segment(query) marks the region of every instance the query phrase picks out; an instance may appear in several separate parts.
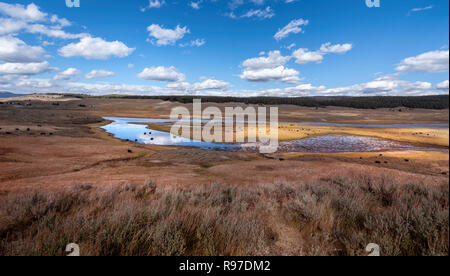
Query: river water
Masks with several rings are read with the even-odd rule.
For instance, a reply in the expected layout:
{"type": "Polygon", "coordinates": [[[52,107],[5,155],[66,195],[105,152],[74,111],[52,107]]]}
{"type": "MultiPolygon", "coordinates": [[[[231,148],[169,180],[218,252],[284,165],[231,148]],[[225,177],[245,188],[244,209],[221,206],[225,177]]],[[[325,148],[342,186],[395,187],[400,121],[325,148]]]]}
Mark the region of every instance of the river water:
{"type": "MultiPolygon", "coordinates": [[[[153,119],[110,117],[103,118],[113,122],[101,128],[119,139],[132,141],[137,143],[149,145],[195,147],[210,150],[245,151],[257,151],[256,145],[244,144],[227,144],[211,143],[194,140],[147,128],[147,123],[166,123],[175,122],[174,120],[164,119],[153,119]]],[[[279,152],[364,152],[392,150],[440,151],[448,152],[448,148],[443,148],[427,146],[395,141],[374,137],[335,134],[312,137],[290,141],[283,141],[279,143],[279,152]]],[[[373,127],[424,128],[443,129],[448,128],[448,125],[439,124],[427,125],[422,124],[406,125],[363,125],[315,123],[280,123],[281,124],[310,125],[336,126],[373,127]]]]}

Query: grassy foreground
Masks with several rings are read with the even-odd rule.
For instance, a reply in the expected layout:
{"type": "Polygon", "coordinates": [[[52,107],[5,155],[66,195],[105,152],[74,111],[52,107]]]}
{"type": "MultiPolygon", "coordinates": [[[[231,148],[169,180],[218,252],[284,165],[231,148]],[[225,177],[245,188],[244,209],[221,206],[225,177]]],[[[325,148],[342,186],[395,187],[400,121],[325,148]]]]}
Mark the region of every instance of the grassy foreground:
{"type": "Polygon", "coordinates": [[[324,179],[317,183],[260,185],[251,187],[233,187],[217,184],[178,189],[160,188],[150,180],[140,185],[131,184],[121,187],[95,187],[88,185],[77,185],[58,192],[33,191],[21,192],[0,191],[0,255],[65,255],[64,249],[67,244],[74,242],[80,245],[82,255],[368,255],[364,250],[368,243],[380,244],[382,255],[449,255],[449,185],[436,186],[413,183],[395,184],[387,177],[372,179],[361,176],[349,176],[344,178],[324,179]]]}

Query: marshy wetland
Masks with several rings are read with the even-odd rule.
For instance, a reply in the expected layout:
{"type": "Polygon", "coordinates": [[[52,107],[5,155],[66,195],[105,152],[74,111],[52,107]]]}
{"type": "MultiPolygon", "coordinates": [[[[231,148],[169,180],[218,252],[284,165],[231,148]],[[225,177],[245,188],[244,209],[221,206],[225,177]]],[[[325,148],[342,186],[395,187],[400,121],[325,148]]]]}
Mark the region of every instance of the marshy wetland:
{"type": "MultiPolygon", "coordinates": [[[[376,133],[376,129],[393,129],[403,133],[408,131],[413,135],[430,135],[441,138],[448,133],[448,124],[426,124],[380,125],[358,124],[309,123],[291,123],[279,122],[283,126],[279,127],[282,132],[278,137],[282,139],[277,152],[308,152],[312,153],[355,152],[368,152],[402,150],[425,151],[435,151],[448,152],[448,145],[440,144],[435,145],[406,142],[384,139],[379,137],[356,135],[350,133],[363,133],[364,129],[375,129],[371,131],[376,133]],[[286,138],[283,134],[284,129],[295,132],[299,137],[286,138]],[[320,133],[317,128],[318,126],[322,128],[329,128],[329,133],[324,131],[320,133]],[[314,135],[306,134],[315,131],[319,133],[314,135]]],[[[185,137],[169,132],[170,125],[178,122],[168,119],[135,118],[105,117],[104,119],[112,122],[100,128],[120,139],[148,145],[195,147],[207,150],[252,151],[257,151],[256,147],[248,143],[218,143],[195,140],[190,137],[185,137]],[[160,131],[165,127],[166,131],[160,131]]],[[[201,123],[207,123],[207,120],[202,120],[201,123]]],[[[225,120],[219,123],[224,126],[225,120]]],[[[248,133],[248,128],[244,131],[248,133]]]]}

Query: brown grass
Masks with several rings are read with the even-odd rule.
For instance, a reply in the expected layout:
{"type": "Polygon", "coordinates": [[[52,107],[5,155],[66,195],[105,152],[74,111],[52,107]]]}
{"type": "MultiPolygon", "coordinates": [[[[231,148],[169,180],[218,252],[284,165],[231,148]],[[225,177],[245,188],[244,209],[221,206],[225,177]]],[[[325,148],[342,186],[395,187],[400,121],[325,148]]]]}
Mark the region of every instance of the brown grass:
{"type": "MultiPolygon", "coordinates": [[[[339,156],[353,158],[358,158],[362,157],[364,158],[379,157],[381,153],[385,157],[400,158],[404,158],[420,160],[441,161],[449,161],[449,156],[448,152],[430,151],[423,151],[405,150],[400,151],[368,152],[348,152],[326,153],[320,153],[321,156],[339,156]]],[[[284,158],[291,158],[299,156],[304,156],[319,155],[316,153],[310,153],[297,152],[293,153],[288,153],[284,154],[284,158]]]]}
{"type": "Polygon", "coordinates": [[[323,179],[317,183],[261,185],[249,187],[234,187],[217,184],[189,187],[180,189],[160,188],[151,180],[141,185],[133,184],[112,188],[96,188],[89,185],[78,185],[55,193],[40,191],[16,192],[0,191],[0,255],[63,255],[66,244],[74,242],[80,245],[82,255],[282,255],[366,255],[364,248],[369,243],[380,244],[382,255],[449,255],[449,185],[431,186],[415,183],[395,184],[385,177],[371,179],[361,176],[350,176],[345,178],[323,179]]]}

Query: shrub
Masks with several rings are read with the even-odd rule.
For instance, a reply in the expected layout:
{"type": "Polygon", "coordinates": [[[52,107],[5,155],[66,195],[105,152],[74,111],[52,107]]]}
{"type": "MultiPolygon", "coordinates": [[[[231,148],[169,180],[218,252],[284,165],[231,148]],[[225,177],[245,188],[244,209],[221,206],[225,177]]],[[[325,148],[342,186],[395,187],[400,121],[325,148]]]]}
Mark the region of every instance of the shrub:
{"type": "Polygon", "coordinates": [[[380,244],[382,255],[448,255],[449,245],[449,185],[427,185],[414,183],[396,184],[386,177],[372,179],[356,176],[348,176],[304,184],[293,184],[257,185],[250,187],[235,187],[221,184],[201,185],[179,189],[157,187],[155,182],[148,180],[142,185],[130,184],[120,187],[101,188],[86,184],[78,185],[55,192],[37,191],[10,191],[0,194],[0,255],[65,255],[65,245],[74,242],[80,245],[82,255],[136,255],[143,256],[166,255],[214,255],[325,255],[366,255],[365,246],[369,243],[380,244]]]}

